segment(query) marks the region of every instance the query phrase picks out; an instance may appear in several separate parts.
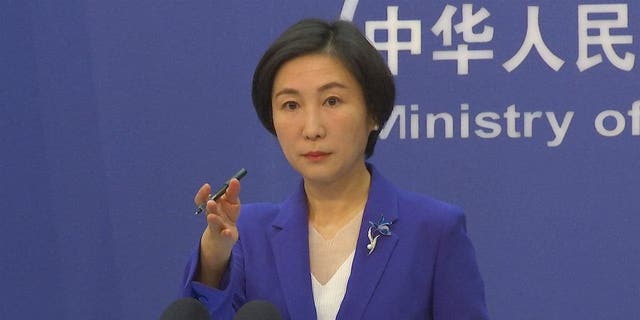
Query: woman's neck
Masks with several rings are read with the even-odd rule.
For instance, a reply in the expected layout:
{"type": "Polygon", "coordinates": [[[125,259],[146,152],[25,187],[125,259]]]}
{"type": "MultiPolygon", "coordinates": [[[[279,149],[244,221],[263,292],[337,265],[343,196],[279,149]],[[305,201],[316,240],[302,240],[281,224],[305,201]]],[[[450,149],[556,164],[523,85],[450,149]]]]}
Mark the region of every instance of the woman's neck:
{"type": "Polygon", "coordinates": [[[304,186],[307,197],[309,212],[309,222],[324,236],[336,232],[356,215],[362,212],[366,203],[371,180],[371,176],[363,162],[363,166],[356,170],[349,176],[329,184],[324,184],[312,183],[305,180],[304,186]]]}

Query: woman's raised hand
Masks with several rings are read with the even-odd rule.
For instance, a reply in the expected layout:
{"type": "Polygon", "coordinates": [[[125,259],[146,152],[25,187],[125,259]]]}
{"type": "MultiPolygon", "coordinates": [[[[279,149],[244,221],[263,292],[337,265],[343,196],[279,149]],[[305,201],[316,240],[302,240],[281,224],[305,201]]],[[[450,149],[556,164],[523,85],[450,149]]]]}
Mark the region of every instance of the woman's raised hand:
{"type": "Polygon", "coordinates": [[[236,224],[240,210],[240,202],[239,197],[240,187],[240,183],[236,178],[229,180],[229,185],[224,195],[217,200],[208,200],[208,197],[211,192],[211,186],[208,184],[204,184],[197,193],[194,200],[197,205],[207,202],[206,207],[206,214],[207,226],[201,238],[200,249],[200,260],[199,271],[196,276],[196,280],[217,288],[220,280],[220,279],[225,270],[230,258],[232,248],[239,238],[239,234],[236,224]]]}

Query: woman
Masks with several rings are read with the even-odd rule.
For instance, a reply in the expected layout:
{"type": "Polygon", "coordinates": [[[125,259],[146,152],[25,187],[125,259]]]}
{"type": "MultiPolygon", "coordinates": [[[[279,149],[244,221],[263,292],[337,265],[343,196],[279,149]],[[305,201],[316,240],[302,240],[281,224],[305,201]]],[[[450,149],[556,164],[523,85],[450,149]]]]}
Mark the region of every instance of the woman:
{"type": "MultiPolygon", "coordinates": [[[[207,202],[207,226],[186,270],[183,295],[200,299],[215,319],[228,319],[248,300],[267,300],[278,308],[285,319],[487,319],[482,281],[476,264],[474,250],[466,235],[464,217],[458,208],[424,196],[397,189],[365,160],[372,155],[378,134],[393,109],[395,93],[393,79],[384,61],[354,25],[344,21],[329,23],[318,20],[304,20],[290,28],[269,48],[259,63],[254,74],[252,96],[256,111],[265,127],[276,136],[287,160],[302,177],[301,186],[281,204],[239,204],[240,183],[236,180],[230,181],[226,194],[216,202],[207,202]]],[[[206,183],[194,197],[197,204],[204,203],[212,189],[206,183]]]]}

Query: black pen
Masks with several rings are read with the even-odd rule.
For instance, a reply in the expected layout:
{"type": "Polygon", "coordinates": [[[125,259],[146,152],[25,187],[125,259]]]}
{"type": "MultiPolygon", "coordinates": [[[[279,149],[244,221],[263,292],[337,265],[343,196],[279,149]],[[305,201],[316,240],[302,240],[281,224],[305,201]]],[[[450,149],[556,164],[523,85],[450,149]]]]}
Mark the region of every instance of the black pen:
{"type": "MultiPolygon", "coordinates": [[[[206,207],[207,202],[210,200],[217,200],[223,195],[224,195],[229,185],[229,182],[225,182],[215,193],[209,195],[208,200],[198,206],[194,214],[195,215],[197,215],[204,211],[206,207]]],[[[241,168],[229,181],[235,178],[235,179],[239,180],[243,178],[247,173],[247,169],[241,168]]]]}

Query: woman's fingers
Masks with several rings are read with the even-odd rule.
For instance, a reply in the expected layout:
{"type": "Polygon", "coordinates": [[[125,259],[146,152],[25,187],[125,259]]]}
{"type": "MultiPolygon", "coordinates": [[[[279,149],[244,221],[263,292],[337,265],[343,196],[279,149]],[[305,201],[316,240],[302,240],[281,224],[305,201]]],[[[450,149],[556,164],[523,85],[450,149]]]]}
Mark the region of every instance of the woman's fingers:
{"type": "Polygon", "coordinates": [[[211,187],[208,183],[204,183],[198,191],[194,199],[196,206],[198,206],[204,203],[208,200],[208,197],[211,192],[211,187]]]}
{"type": "Polygon", "coordinates": [[[229,181],[229,184],[225,193],[223,196],[226,201],[230,204],[234,205],[240,203],[239,197],[240,189],[240,182],[236,179],[234,178],[229,181]]]}
{"type": "Polygon", "coordinates": [[[220,233],[220,231],[226,228],[226,224],[223,220],[222,222],[221,216],[214,214],[208,214],[206,217],[207,223],[212,230],[216,234],[220,233]]]}
{"type": "Polygon", "coordinates": [[[218,217],[222,223],[226,224],[230,224],[231,222],[229,218],[228,219],[228,215],[225,211],[222,204],[213,200],[209,200],[207,203],[207,216],[212,215],[214,215],[218,217]]]}
{"type": "Polygon", "coordinates": [[[216,235],[228,238],[234,242],[237,240],[238,236],[237,227],[236,229],[235,221],[231,221],[227,216],[223,214],[211,213],[206,216],[208,226],[211,231],[215,235],[216,235]]]}
{"type": "Polygon", "coordinates": [[[211,200],[207,201],[207,220],[209,223],[209,216],[215,216],[215,221],[219,226],[220,229],[235,228],[235,225],[237,218],[239,210],[239,204],[229,204],[223,197],[217,201],[211,200]]]}
{"type": "Polygon", "coordinates": [[[239,197],[240,189],[240,182],[236,179],[231,179],[229,183],[224,195],[216,200],[208,200],[211,193],[211,186],[207,183],[200,187],[194,199],[197,206],[206,203],[206,218],[208,226],[213,235],[221,236],[232,240],[237,239],[237,232],[236,221],[238,217],[240,209],[240,201],[239,197]]]}

